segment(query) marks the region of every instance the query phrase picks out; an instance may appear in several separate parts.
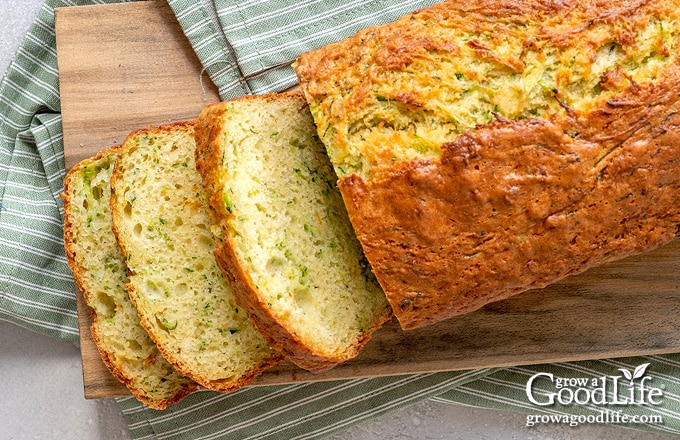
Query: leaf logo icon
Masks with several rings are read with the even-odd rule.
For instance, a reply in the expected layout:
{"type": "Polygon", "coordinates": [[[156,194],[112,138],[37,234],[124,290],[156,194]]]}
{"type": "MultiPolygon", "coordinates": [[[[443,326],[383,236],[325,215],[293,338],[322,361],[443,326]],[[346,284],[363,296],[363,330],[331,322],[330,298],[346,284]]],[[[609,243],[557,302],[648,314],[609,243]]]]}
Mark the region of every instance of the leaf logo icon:
{"type": "Polygon", "coordinates": [[[637,367],[634,371],[632,378],[632,379],[636,379],[641,377],[645,374],[647,367],[651,364],[647,363],[646,364],[642,364],[637,367]]]}
{"type": "Polygon", "coordinates": [[[631,372],[627,369],[623,368],[619,368],[619,372],[620,370],[626,378],[627,379],[631,382],[633,377],[631,372]]]}
{"type": "Polygon", "coordinates": [[[640,365],[634,369],[632,373],[628,369],[622,368],[618,368],[623,374],[630,382],[645,375],[646,370],[650,364],[646,363],[640,365]]]}

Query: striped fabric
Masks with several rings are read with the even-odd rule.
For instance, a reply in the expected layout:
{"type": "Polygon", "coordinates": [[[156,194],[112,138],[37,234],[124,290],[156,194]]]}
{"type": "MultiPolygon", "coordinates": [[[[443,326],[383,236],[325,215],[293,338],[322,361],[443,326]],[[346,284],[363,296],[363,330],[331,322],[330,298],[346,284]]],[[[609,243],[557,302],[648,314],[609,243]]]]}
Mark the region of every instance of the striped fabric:
{"type": "Polygon", "coordinates": [[[363,421],[436,395],[487,374],[487,370],[465,372],[429,374],[301,384],[284,386],[250,387],[231,394],[221,394],[208,391],[197,392],[161,413],[147,408],[131,397],[118,400],[127,419],[134,439],[179,439],[206,440],[211,439],[266,440],[319,439],[363,421]]]}
{"type": "Polygon", "coordinates": [[[73,1],[49,1],[43,6],[0,84],[0,318],[52,336],[73,340],[77,338],[77,316],[75,306],[74,281],[66,263],[62,240],[62,205],[59,196],[65,174],[54,28],[54,8],[81,4],[112,3],[116,1],[73,1]]]}
{"type": "MultiPolygon", "coordinates": [[[[680,434],[680,354],[499,369],[452,372],[265,387],[249,387],[228,395],[200,390],[165,411],[150,410],[132,398],[117,399],[135,439],[317,439],[392,410],[429,398],[443,402],[520,411],[533,423],[562,423],[582,417],[586,423],[608,409],[614,415],[642,416],[645,420],[625,427],[680,434]],[[654,394],[652,401],[602,405],[589,398],[599,383],[619,381],[617,387],[602,388],[602,394],[610,401],[644,385],[654,394]],[[533,398],[543,401],[563,388],[562,398],[574,397],[584,402],[541,406],[529,400],[527,383],[538,374],[541,378],[531,390],[533,398]],[[567,381],[558,389],[555,381],[546,380],[548,373],[553,379],[567,381]]],[[[76,339],[77,329],[73,280],[66,264],[62,240],[62,207],[59,195],[65,175],[54,29],[54,11],[56,7],[118,2],[122,0],[47,0],[0,85],[0,318],[57,338],[76,339]]],[[[365,26],[390,21],[410,11],[431,4],[434,0],[168,0],[184,31],[223,99],[286,89],[297,82],[289,63],[300,53],[344,37],[365,26]]]]}
{"type": "Polygon", "coordinates": [[[393,21],[410,12],[434,4],[436,0],[244,0],[167,0],[210,77],[217,86],[223,100],[247,94],[259,94],[284,90],[296,84],[297,80],[291,64],[301,53],[347,37],[368,26],[393,21]]]}

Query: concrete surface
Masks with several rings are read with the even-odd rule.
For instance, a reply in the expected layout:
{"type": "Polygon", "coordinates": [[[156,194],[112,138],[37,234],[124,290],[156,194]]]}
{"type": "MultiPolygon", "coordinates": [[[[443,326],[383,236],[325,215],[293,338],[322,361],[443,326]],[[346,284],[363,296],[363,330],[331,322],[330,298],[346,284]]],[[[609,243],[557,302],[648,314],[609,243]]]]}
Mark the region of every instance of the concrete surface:
{"type": "MultiPolygon", "coordinates": [[[[127,440],[130,436],[120,410],[115,402],[110,400],[84,400],[82,392],[81,364],[78,347],[74,344],[49,338],[0,320],[0,386],[2,390],[0,401],[0,439],[127,440]]],[[[526,428],[524,414],[470,408],[438,402],[427,401],[370,421],[332,436],[328,440],[376,440],[380,439],[409,440],[443,439],[452,440],[485,439],[524,439],[583,440],[587,439],[656,440],[675,438],[603,425],[585,425],[576,427],[548,425],[526,428]]],[[[0,0],[0,72],[4,73],[23,37],[42,4],[42,0],[0,0]]]]}

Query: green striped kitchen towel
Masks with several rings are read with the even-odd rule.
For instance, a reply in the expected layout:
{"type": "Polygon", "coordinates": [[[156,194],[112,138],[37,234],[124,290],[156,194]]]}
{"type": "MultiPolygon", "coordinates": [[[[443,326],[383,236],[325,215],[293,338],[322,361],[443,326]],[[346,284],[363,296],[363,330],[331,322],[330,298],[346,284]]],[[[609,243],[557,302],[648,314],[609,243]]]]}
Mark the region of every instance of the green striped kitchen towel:
{"type": "Polygon", "coordinates": [[[297,79],[290,64],[302,53],[344,38],[368,26],[393,21],[414,10],[432,5],[438,0],[266,0],[167,0],[207,72],[218,88],[221,98],[227,99],[247,94],[259,94],[283,90],[297,84],[297,79]]]}
{"type": "MultiPolygon", "coordinates": [[[[598,423],[606,417],[608,424],[680,434],[680,355],[668,355],[491,370],[480,370],[252,388],[228,394],[200,391],[164,411],[150,410],[132,398],[118,399],[134,438],[197,439],[318,439],[353,424],[427,398],[460,404],[518,410],[529,424],[552,423],[598,423]]],[[[62,209],[59,195],[65,173],[63,151],[54,28],[54,9],[58,7],[119,2],[124,0],[47,0],[0,85],[0,318],[57,338],[76,339],[77,329],[73,280],[66,264],[62,241],[62,209]]],[[[215,82],[223,99],[244,95],[282,90],[296,83],[290,64],[298,54],[351,34],[365,26],[390,21],[410,11],[431,4],[433,0],[167,0],[211,79],[215,82]]]]}
{"type": "Polygon", "coordinates": [[[221,394],[210,391],[199,391],[161,412],[149,409],[132,398],[119,399],[123,412],[128,419],[131,432],[135,439],[154,439],[158,438],[204,440],[211,439],[266,440],[319,439],[363,421],[436,395],[487,374],[486,370],[463,372],[443,373],[308,383],[282,386],[248,387],[233,393],[221,394]]]}
{"type": "Polygon", "coordinates": [[[75,285],[67,265],[62,240],[62,204],[59,197],[65,176],[54,24],[54,8],[79,4],[112,3],[116,1],[64,1],[48,1],[40,11],[0,84],[0,318],[49,335],[74,340],[78,335],[74,291],[75,285]]]}

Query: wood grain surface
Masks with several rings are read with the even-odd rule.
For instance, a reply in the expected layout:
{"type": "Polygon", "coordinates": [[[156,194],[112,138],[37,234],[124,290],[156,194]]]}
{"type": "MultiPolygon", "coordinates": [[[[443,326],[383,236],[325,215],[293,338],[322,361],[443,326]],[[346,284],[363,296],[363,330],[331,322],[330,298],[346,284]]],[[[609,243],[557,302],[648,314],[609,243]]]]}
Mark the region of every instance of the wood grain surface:
{"type": "Polygon", "coordinates": [[[163,0],[146,2],[70,7],[56,10],[57,47],[66,165],[67,169],[84,158],[91,156],[103,147],[121,143],[132,130],[165,123],[196,118],[205,105],[219,101],[217,90],[205,73],[169,7],[163,0]]]}
{"type": "MultiPolygon", "coordinates": [[[[253,385],[275,384],[555,362],[680,351],[680,328],[675,324],[680,312],[680,242],[676,240],[665,247],[568,278],[547,288],[523,293],[508,300],[492,304],[479,311],[424,328],[405,332],[394,321],[379,331],[357,358],[322,374],[312,374],[285,362],[263,373],[253,385]]],[[[56,25],[66,163],[69,167],[105,147],[122,142],[130,131],[151,125],[195,118],[204,106],[219,99],[165,1],[142,2],[65,8],[56,11],[56,25]]],[[[77,292],[83,366],[84,394],[88,399],[128,395],[127,390],[111,375],[103,364],[89,333],[92,315],[77,292]]]]}

